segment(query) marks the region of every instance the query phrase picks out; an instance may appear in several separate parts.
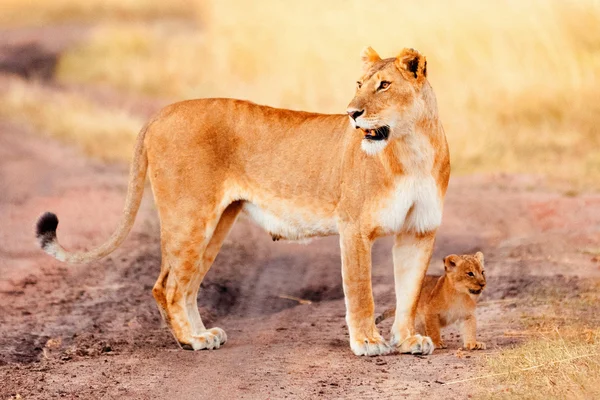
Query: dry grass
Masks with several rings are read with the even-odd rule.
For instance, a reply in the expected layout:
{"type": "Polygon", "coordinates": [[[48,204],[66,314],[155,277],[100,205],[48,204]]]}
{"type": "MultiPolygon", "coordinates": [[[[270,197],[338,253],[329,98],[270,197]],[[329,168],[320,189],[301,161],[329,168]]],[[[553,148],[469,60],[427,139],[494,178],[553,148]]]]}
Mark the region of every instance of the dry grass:
{"type": "Polygon", "coordinates": [[[16,81],[10,84],[0,97],[0,117],[7,118],[31,125],[39,131],[61,140],[69,142],[75,142],[85,153],[109,160],[129,160],[137,133],[143,125],[143,121],[120,110],[112,110],[103,108],[78,95],[67,93],[46,90],[34,84],[16,81]]]}
{"type": "Polygon", "coordinates": [[[475,0],[403,2],[384,0],[374,3],[363,0],[308,0],[284,2],[273,1],[195,0],[163,3],[144,0],[92,0],[84,2],[58,0],[53,2],[4,0],[0,6],[2,18],[10,21],[103,20],[91,38],[65,54],[60,60],[58,74],[60,81],[87,84],[107,84],[125,90],[178,99],[215,96],[244,98],[269,105],[320,112],[343,112],[352,95],[360,68],[358,55],[362,47],[370,44],[384,56],[392,56],[404,46],[415,47],[427,55],[429,76],[437,93],[442,117],[451,147],[454,173],[502,171],[543,174],[577,184],[575,189],[600,188],[600,101],[600,3],[594,0],[559,1],[551,0],[479,2],[475,0]],[[199,21],[198,26],[165,22],[162,17],[189,16],[199,21]]]}
{"type": "Polygon", "coordinates": [[[454,170],[458,172],[493,171],[540,173],[592,184],[600,177],[600,104],[597,100],[600,82],[600,3],[590,0],[572,2],[550,1],[519,1],[479,2],[471,0],[444,3],[431,0],[409,3],[390,0],[373,3],[361,0],[324,2],[315,0],[287,2],[266,1],[253,3],[215,0],[200,7],[204,30],[175,29],[160,24],[112,25],[100,28],[88,42],[65,55],[60,64],[60,79],[71,82],[106,83],[125,89],[179,98],[218,96],[245,98],[276,106],[325,112],[342,112],[353,94],[354,84],[360,70],[358,54],[363,46],[371,45],[384,56],[394,55],[404,46],[416,47],[428,56],[430,79],[437,93],[441,112],[451,146],[454,170]]]}
{"type": "Polygon", "coordinates": [[[0,27],[31,26],[37,26],[51,23],[74,22],[91,22],[109,19],[113,20],[118,19],[126,21],[133,19],[152,19],[168,17],[193,17],[195,9],[193,2],[182,0],[159,1],[149,0],[0,0],[0,27]]]}
{"type": "Polygon", "coordinates": [[[550,292],[543,294],[536,294],[536,303],[551,304],[532,318],[528,316],[523,320],[526,331],[533,334],[529,340],[515,348],[488,356],[486,368],[478,380],[472,382],[480,387],[479,398],[505,399],[521,398],[546,400],[550,398],[571,399],[585,399],[600,398],[600,322],[597,318],[597,306],[600,301],[600,283],[588,287],[580,293],[550,292]]]}

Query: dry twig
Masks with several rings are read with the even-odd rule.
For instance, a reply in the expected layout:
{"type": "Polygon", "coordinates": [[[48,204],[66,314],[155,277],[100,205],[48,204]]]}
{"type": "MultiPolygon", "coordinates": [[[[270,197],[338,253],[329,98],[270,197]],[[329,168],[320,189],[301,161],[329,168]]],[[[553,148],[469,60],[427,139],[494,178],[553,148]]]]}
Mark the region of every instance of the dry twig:
{"type": "Polygon", "coordinates": [[[312,304],[312,301],[292,296],[282,294],[278,296],[280,298],[292,300],[296,301],[300,304],[306,305],[311,304],[312,304]]]}

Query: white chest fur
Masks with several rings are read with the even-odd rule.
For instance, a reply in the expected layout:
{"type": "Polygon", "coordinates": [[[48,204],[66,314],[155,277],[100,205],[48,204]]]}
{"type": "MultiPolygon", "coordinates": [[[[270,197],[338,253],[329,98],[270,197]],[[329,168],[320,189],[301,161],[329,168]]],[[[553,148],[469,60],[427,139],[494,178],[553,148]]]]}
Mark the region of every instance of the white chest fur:
{"type": "Polygon", "coordinates": [[[410,176],[399,178],[394,188],[388,197],[382,200],[382,205],[378,214],[380,227],[386,232],[393,233],[404,230],[408,230],[420,233],[424,233],[437,228],[441,224],[442,214],[442,204],[437,186],[433,177],[429,176],[410,176]]]}

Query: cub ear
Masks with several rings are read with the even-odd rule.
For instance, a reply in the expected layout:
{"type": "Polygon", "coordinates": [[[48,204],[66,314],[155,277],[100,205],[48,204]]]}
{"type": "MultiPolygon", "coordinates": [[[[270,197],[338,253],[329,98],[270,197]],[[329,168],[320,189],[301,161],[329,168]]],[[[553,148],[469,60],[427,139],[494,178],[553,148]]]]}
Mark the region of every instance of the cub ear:
{"type": "Polygon", "coordinates": [[[448,271],[452,270],[458,265],[460,261],[460,257],[458,255],[452,254],[444,258],[444,262],[445,270],[448,271]]]}
{"type": "Polygon", "coordinates": [[[375,63],[382,60],[381,59],[377,52],[370,47],[366,47],[362,50],[361,55],[361,59],[363,63],[363,69],[365,72],[372,67],[374,63],[375,63]]]}
{"type": "Polygon", "coordinates": [[[411,48],[406,48],[396,57],[396,66],[407,80],[411,81],[415,81],[420,84],[423,83],[427,75],[427,66],[426,57],[419,53],[418,51],[411,48]]]}
{"type": "Polygon", "coordinates": [[[484,262],[484,256],[482,252],[478,251],[475,255],[475,257],[483,266],[484,262]]]}

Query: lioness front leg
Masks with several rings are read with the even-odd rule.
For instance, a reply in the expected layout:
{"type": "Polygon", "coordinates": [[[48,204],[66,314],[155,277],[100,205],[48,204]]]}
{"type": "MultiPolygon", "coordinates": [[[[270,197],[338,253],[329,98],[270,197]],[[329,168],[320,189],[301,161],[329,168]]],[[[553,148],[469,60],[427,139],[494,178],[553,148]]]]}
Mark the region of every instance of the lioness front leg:
{"type": "Polygon", "coordinates": [[[348,227],[340,231],[340,243],[342,258],[342,273],[346,307],[346,321],[348,326],[350,338],[350,346],[355,355],[366,355],[371,356],[389,353],[391,349],[376,328],[374,321],[374,305],[371,282],[371,253],[372,241],[359,230],[352,227],[348,227]]]}
{"type": "Polygon", "coordinates": [[[393,252],[394,273],[396,298],[396,311],[395,320],[391,330],[391,345],[396,346],[401,353],[424,354],[431,354],[435,348],[430,337],[415,334],[414,324],[417,306],[422,283],[431,257],[435,236],[435,231],[422,235],[405,233],[396,236],[393,252]]]}

